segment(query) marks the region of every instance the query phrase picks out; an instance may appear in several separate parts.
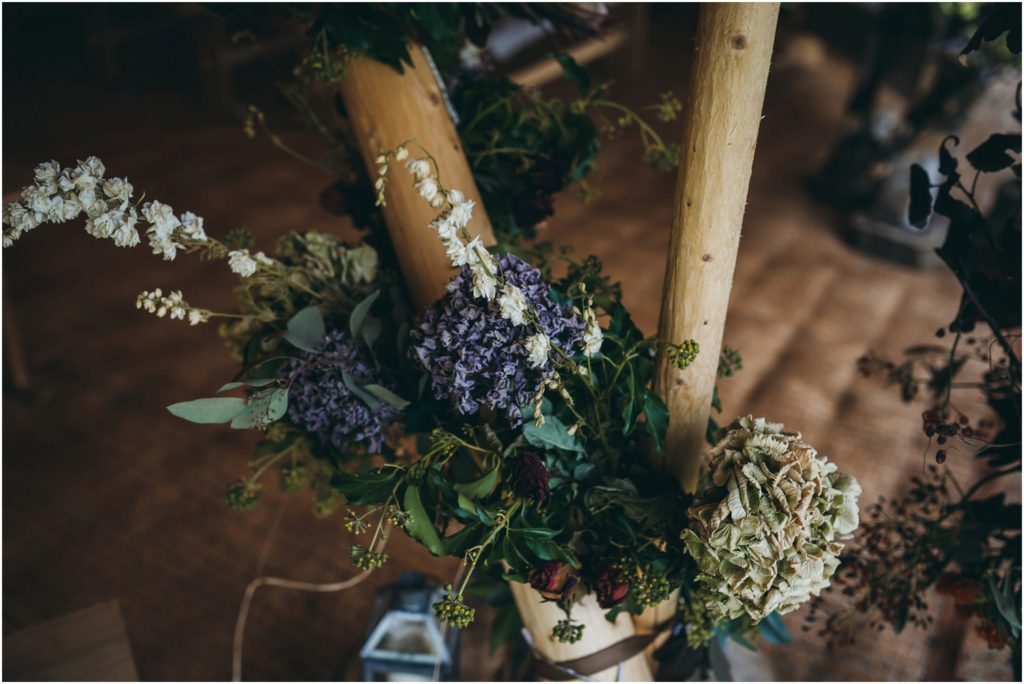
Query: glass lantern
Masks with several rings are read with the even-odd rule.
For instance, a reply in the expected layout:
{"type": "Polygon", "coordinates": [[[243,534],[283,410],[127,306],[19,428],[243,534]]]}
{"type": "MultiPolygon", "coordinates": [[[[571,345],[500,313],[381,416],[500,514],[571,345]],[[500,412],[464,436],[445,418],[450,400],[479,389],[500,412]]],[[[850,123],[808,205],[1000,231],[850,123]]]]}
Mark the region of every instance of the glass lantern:
{"type": "Polygon", "coordinates": [[[424,576],[418,573],[405,573],[396,584],[380,590],[375,599],[368,636],[360,652],[364,681],[448,681],[458,678],[458,653],[459,631],[443,628],[434,615],[432,604],[441,600],[443,596],[442,588],[429,586],[424,576]]]}

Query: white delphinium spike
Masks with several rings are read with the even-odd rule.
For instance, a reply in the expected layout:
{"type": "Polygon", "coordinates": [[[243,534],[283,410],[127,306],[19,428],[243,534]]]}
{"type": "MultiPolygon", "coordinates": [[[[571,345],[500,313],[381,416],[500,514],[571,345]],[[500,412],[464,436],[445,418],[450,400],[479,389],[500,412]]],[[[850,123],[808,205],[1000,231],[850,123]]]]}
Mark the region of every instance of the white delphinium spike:
{"type": "MultiPolygon", "coordinates": [[[[4,211],[3,247],[10,246],[25,233],[44,223],[62,223],[76,218],[84,211],[86,215],[85,231],[94,237],[110,239],[119,247],[134,247],[140,243],[138,225],[140,219],[139,212],[132,204],[133,186],[124,178],[105,178],[106,166],[94,155],[70,168],[62,168],[57,161],[44,162],[36,167],[34,176],[36,183],[23,190],[20,202],[10,204],[4,211]]],[[[146,231],[153,251],[168,260],[174,259],[182,241],[203,242],[207,240],[200,217],[186,212],[179,221],[170,207],[159,202],[149,202],[141,208],[143,221],[152,224],[146,231]]]]}
{"type": "Polygon", "coordinates": [[[431,169],[430,164],[427,160],[419,158],[409,160],[406,164],[407,169],[410,173],[417,181],[421,181],[429,177],[431,169]]]}
{"type": "Polygon", "coordinates": [[[584,355],[588,357],[592,357],[599,353],[603,342],[603,331],[598,323],[596,314],[593,308],[593,298],[588,295],[582,314],[584,325],[584,331],[582,340],[584,355]]]}
{"type": "Polygon", "coordinates": [[[180,223],[182,232],[191,239],[199,241],[205,241],[208,240],[203,227],[204,219],[191,212],[186,212],[180,216],[180,223]]]}
{"type": "Polygon", "coordinates": [[[470,258],[470,254],[465,244],[458,235],[453,235],[448,239],[444,240],[443,243],[446,249],[446,254],[454,268],[459,268],[469,263],[470,258]]]}
{"type": "Polygon", "coordinates": [[[517,287],[511,284],[506,284],[502,290],[502,293],[498,300],[501,315],[515,325],[522,325],[526,323],[526,313],[528,304],[521,290],[517,287]]]}
{"type": "Polygon", "coordinates": [[[188,313],[188,318],[190,325],[194,326],[209,321],[209,312],[198,309],[190,309],[188,313]]]}
{"type": "Polygon", "coordinates": [[[466,227],[471,219],[474,206],[474,202],[470,200],[455,201],[452,197],[457,191],[454,191],[449,194],[449,200],[452,205],[450,216],[452,222],[457,228],[462,229],[466,227]]]}
{"type": "Polygon", "coordinates": [[[138,245],[141,240],[138,232],[135,226],[138,220],[138,214],[134,208],[128,208],[128,211],[120,210],[108,213],[114,214],[114,221],[116,225],[113,232],[110,237],[118,247],[133,247],[138,245]]]}
{"type": "Polygon", "coordinates": [[[233,250],[228,253],[228,264],[231,271],[244,278],[251,277],[258,269],[259,265],[256,259],[252,257],[246,248],[241,250],[233,250]]]}
{"type": "Polygon", "coordinates": [[[473,271],[472,279],[473,283],[473,292],[474,296],[490,301],[496,298],[499,284],[497,280],[484,270],[473,271]]]}
{"type": "Polygon", "coordinates": [[[433,206],[437,206],[443,201],[443,196],[439,187],[435,179],[430,177],[426,177],[416,182],[415,186],[421,197],[433,206]]]}
{"type": "Polygon", "coordinates": [[[495,299],[499,285],[496,275],[497,271],[497,262],[483,245],[480,237],[476,236],[465,246],[468,254],[468,260],[467,264],[472,273],[473,288],[474,296],[490,300],[495,299]]]}
{"type": "Polygon", "coordinates": [[[548,362],[548,356],[550,349],[550,339],[543,333],[538,332],[528,338],[525,343],[525,347],[528,355],[528,359],[532,367],[539,368],[546,366],[548,362]]]}
{"type": "Polygon", "coordinates": [[[110,204],[117,204],[119,209],[125,209],[128,205],[133,195],[134,189],[132,185],[125,179],[116,177],[105,180],[102,186],[102,190],[110,204]]]}
{"type": "Polygon", "coordinates": [[[448,213],[444,213],[433,220],[430,225],[444,242],[456,237],[459,229],[451,219],[448,213]]]}
{"type": "Polygon", "coordinates": [[[211,315],[210,311],[194,308],[185,301],[181,291],[172,291],[166,297],[160,288],[156,288],[152,292],[146,291],[141,292],[136,299],[136,308],[144,310],[161,318],[166,317],[179,320],[187,320],[192,326],[208,321],[211,315]]]}

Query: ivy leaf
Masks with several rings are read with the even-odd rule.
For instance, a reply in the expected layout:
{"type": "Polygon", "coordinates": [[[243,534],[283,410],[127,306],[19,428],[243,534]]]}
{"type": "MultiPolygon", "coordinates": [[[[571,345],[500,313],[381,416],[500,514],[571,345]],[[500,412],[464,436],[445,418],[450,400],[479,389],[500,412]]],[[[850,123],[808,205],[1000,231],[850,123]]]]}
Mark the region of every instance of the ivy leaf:
{"type": "Polygon", "coordinates": [[[1011,166],[1016,160],[1007,153],[1008,149],[1015,152],[1019,155],[1021,151],[1021,134],[993,134],[984,142],[969,153],[966,157],[969,163],[976,169],[983,172],[996,172],[1011,166]]]}
{"type": "Polygon", "coordinates": [[[922,229],[927,225],[931,210],[933,198],[931,193],[930,180],[926,171],[918,164],[912,164],[910,171],[910,203],[908,211],[908,220],[915,227],[922,229]]]}
{"type": "Polygon", "coordinates": [[[282,336],[294,346],[300,349],[311,352],[317,352],[324,341],[326,334],[322,313],[317,306],[309,306],[299,311],[288,321],[286,331],[282,336]]]}
{"type": "Polygon", "coordinates": [[[770,643],[784,645],[791,643],[792,639],[791,635],[788,629],[777,612],[772,612],[767,616],[758,624],[758,628],[762,637],[770,643]]]}
{"type": "Polygon", "coordinates": [[[560,449],[585,454],[584,450],[576,435],[569,435],[567,426],[554,416],[546,416],[543,426],[538,427],[536,423],[532,421],[524,425],[523,434],[527,441],[533,446],[544,449],[560,449]]]}
{"type": "Polygon", "coordinates": [[[428,516],[422,501],[418,486],[410,484],[406,488],[403,501],[403,508],[412,518],[406,526],[407,533],[426,547],[433,555],[438,556],[444,555],[445,551],[444,546],[431,519],[428,516]]]}
{"type": "Polygon", "coordinates": [[[349,321],[349,327],[351,335],[354,339],[360,339],[360,334],[370,310],[373,304],[380,295],[380,291],[376,290],[356,305],[351,314],[349,321]]]}
{"type": "Polygon", "coordinates": [[[392,468],[352,474],[336,471],[331,478],[331,486],[337,492],[345,496],[348,503],[355,506],[381,503],[387,500],[394,488],[398,476],[402,471],[392,468]]]}
{"type": "Polygon", "coordinates": [[[483,534],[486,530],[478,521],[473,521],[465,526],[462,530],[448,537],[444,538],[443,542],[447,555],[459,557],[464,555],[467,551],[481,541],[483,534]]]}
{"type": "Polygon", "coordinates": [[[644,400],[644,412],[647,418],[644,428],[654,439],[656,451],[660,454],[664,448],[665,437],[668,425],[669,417],[668,410],[662,399],[655,393],[645,389],[644,400]]]}
{"type": "Polygon", "coordinates": [[[371,394],[378,399],[399,409],[403,409],[408,406],[410,402],[402,398],[390,390],[378,384],[371,384],[362,385],[362,389],[371,394]]]}
{"type": "Polygon", "coordinates": [[[528,561],[516,544],[512,534],[505,534],[501,544],[501,556],[504,561],[508,563],[512,571],[527,571],[533,567],[533,564],[528,561]]]}
{"type": "Polygon", "coordinates": [[[497,467],[476,480],[465,483],[456,483],[453,488],[462,495],[473,501],[484,498],[492,492],[497,481],[499,470],[497,467]]]}
{"type": "Polygon", "coordinates": [[[516,535],[526,538],[541,539],[553,539],[558,535],[558,531],[556,530],[544,528],[514,528],[510,531],[516,535]]]}
{"type": "Polygon", "coordinates": [[[578,64],[574,58],[567,54],[563,53],[550,53],[550,57],[554,58],[560,65],[565,73],[568,80],[580,90],[582,94],[587,94],[591,88],[591,82],[589,74],[586,69],[578,64]]]}
{"type": "Polygon", "coordinates": [[[561,561],[569,564],[575,567],[579,567],[579,563],[571,551],[554,541],[543,539],[537,539],[529,537],[523,537],[524,546],[536,557],[541,560],[548,561],[561,561]]]}
{"type": "Polygon", "coordinates": [[[480,519],[478,513],[478,508],[474,500],[467,497],[463,494],[459,492],[457,499],[459,508],[473,516],[477,517],[478,521],[480,519]]]}
{"type": "Polygon", "coordinates": [[[205,398],[172,404],[166,408],[175,416],[194,423],[205,424],[220,424],[230,422],[241,412],[246,409],[247,404],[245,399],[233,397],[220,397],[216,398],[205,398]]]}

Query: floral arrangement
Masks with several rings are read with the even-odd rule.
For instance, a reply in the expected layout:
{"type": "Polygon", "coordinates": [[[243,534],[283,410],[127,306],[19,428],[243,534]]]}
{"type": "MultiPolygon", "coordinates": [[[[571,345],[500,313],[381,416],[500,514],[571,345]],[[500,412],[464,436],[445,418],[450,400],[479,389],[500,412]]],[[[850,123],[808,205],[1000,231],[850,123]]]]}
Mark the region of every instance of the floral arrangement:
{"type": "MultiPolygon", "coordinates": [[[[138,245],[143,231],[153,252],[172,261],[181,250],[223,260],[241,278],[238,313],[218,313],[191,305],[180,292],[143,291],[135,304],[143,311],[196,325],[215,319],[243,370],[210,397],[174,404],[168,410],[186,420],[264,432],[249,475],[229,486],[227,504],[239,510],[257,505],[265,472],[278,465],[283,489],[313,488],[317,513],[328,515],[345,503],[346,527],[368,540],[351,548],[351,562],[368,571],[388,562],[384,547],[393,528],[400,528],[435,554],[463,557],[463,571],[435,607],[438,618],[459,629],[471,624],[475,612],[464,600],[478,567],[530,585],[563,608],[567,617],[553,629],[558,640],[577,641],[585,627],[570,616],[574,601],[591,591],[608,611],[639,613],[680,591],[690,642],[701,645],[718,630],[751,634],[766,617],[792,610],[829,583],[844,539],[856,528],[858,486],[794,434],[762,419],[742,418],[721,432],[699,495],[685,495],[676,481],[648,464],[648,454],[663,449],[669,415],[663,402],[649,387],[659,344],[678,369],[685,369],[701,351],[691,339],[674,344],[642,336],[597,260],[569,261],[566,275],[555,279],[549,261],[511,253],[492,253],[468,230],[476,206],[457,189],[446,187],[433,158],[410,141],[377,157],[376,203],[384,204],[387,185],[406,172],[423,200],[439,211],[431,226],[457,272],[443,298],[421,316],[413,316],[400,280],[367,245],[348,246],[325,234],[287,234],[271,256],[253,249],[251,236],[235,230],[221,242],[205,233],[202,219],[153,200],[140,205],[128,180],[109,177],[96,157],[67,169],[52,161],[37,167],[35,184],[4,212],[5,246],[43,223],[61,223],[86,215],[86,232],[124,247],[138,245]]],[[[731,350],[721,358],[720,373],[731,374],[741,363],[731,350]]]]}

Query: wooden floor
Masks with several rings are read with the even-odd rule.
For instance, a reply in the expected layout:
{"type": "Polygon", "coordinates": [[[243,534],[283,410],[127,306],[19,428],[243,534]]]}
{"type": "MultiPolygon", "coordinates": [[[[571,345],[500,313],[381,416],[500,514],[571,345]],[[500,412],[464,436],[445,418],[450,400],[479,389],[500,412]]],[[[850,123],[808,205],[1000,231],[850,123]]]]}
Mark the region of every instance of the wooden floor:
{"type": "MultiPolygon", "coordinates": [[[[338,518],[314,519],[305,496],[284,496],[268,486],[263,504],[251,513],[231,513],[223,504],[224,485],[242,474],[256,435],[185,424],[164,411],[168,403],[206,395],[235,372],[212,326],[197,328],[144,315],[132,307],[139,289],[181,289],[188,300],[216,310],[230,310],[233,278],[224,265],[183,258],[171,264],[88,237],[77,223],[38,230],[4,254],[4,289],[24,340],[33,381],[31,394],[4,394],[3,626],[5,634],[111,598],[119,601],[141,679],[224,679],[230,675],[230,638],[243,589],[264,560],[267,572],[310,581],[330,581],[355,574],[346,557],[350,539],[338,518]]],[[[726,414],[760,414],[785,423],[862,481],[866,501],[897,491],[920,466],[919,406],[905,406],[893,392],[856,376],[855,360],[869,348],[892,353],[930,336],[953,312],[958,288],[943,271],[914,272],[853,251],[837,237],[842,218],[810,199],[803,186],[838,135],[842,106],[852,84],[852,69],[817,43],[782,43],[771,79],[725,338],[744,353],[745,369],[721,387],[726,414]]],[[[4,193],[30,181],[32,164],[53,157],[67,163],[94,153],[149,196],[204,216],[211,234],[242,225],[255,232],[260,249],[290,229],[338,230],[339,221],[316,205],[325,178],[259,142],[248,142],[237,124],[181,95],[100,93],[69,84],[19,94],[20,106],[4,92],[4,193]]],[[[628,136],[608,146],[600,162],[600,198],[588,205],[564,196],[546,236],[599,256],[623,284],[639,325],[653,333],[657,319],[674,181],[640,163],[635,139],[628,136]]],[[[341,594],[317,595],[267,589],[257,596],[247,632],[246,678],[315,680],[340,675],[361,642],[374,592],[411,566],[448,578],[456,562],[432,560],[418,545],[396,536],[389,564],[357,589],[341,594]]],[[[831,652],[799,632],[800,613],[787,619],[798,643],[775,651],[765,679],[838,679],[1007,678],[1003,655],[993,656],[967,632],[961,649],[958,631],[867,634],[855,648],[831,652]]],[[[634,85],[631,99],[647,98],[669,85],[684,93],[685,63],[634,85]]],[[[490,676],[477,662],[465,674],[490,676]]],[[[470,638],[484,639],[484,624],[470,638]]]]}

